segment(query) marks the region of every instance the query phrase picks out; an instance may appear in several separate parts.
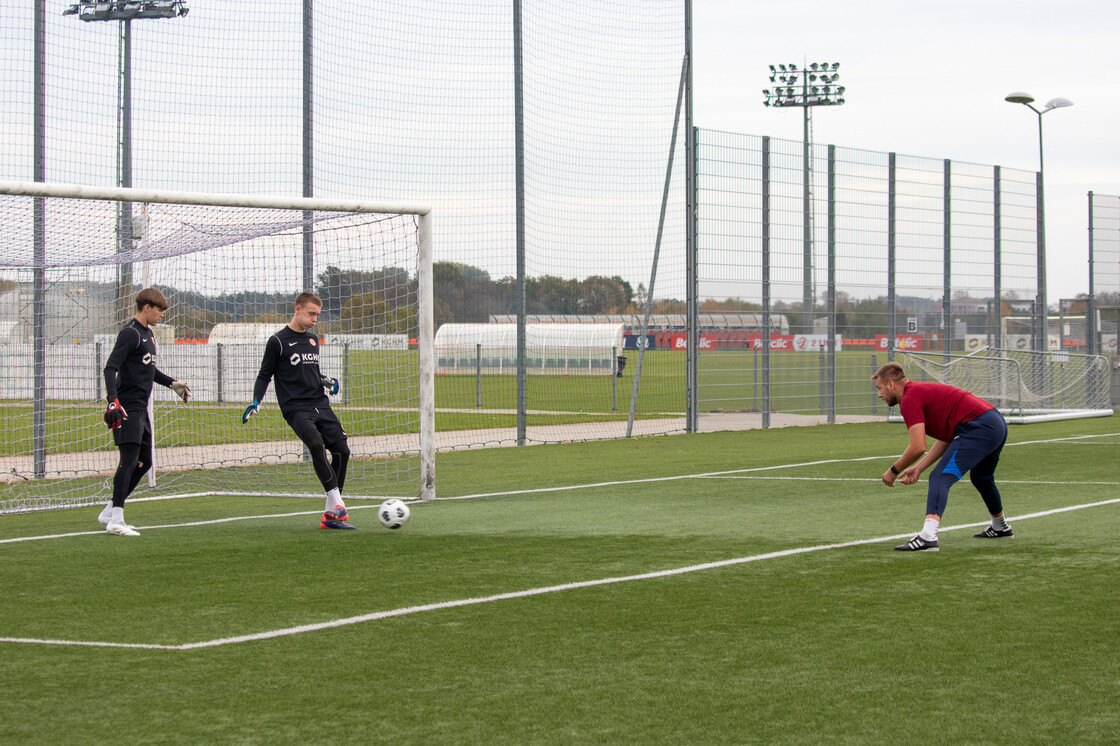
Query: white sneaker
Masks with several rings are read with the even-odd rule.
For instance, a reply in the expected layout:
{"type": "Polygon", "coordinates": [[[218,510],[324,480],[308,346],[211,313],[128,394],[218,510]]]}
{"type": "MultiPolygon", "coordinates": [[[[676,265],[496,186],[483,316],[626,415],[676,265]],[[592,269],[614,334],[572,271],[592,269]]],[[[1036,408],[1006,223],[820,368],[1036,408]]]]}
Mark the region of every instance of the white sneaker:
{"type": "MultiPolygon", "coordinates": [[[[112,518],[111,514],[104,512],[98,515],[98,522],[103,525],[108,526],[112,522],[112,518]]],[[[133,525],[123,522],[119,525],[123,525],[130,529],[135,531],[136,529],[133,525]]]]}
{"type": "Polygon", "coordinates": [[[141,536],[133,527],[122,523],[119,524],[109,523],[106,527],[107,532],[119,536],[141,536]]]}

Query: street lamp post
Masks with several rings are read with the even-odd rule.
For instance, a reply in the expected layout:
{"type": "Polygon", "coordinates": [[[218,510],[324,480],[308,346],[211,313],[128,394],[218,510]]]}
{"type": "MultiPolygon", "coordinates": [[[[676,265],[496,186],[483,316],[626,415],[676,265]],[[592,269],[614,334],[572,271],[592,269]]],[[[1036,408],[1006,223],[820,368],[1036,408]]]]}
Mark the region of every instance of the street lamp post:
{"type": "Polygon", "coordinates": [[[1056,98],[1049,100],[1041,110],[1032,104],[1035,100],[1032,95],[1022,92],[1013,92],[1004,97],[1007,102],[1024,105],[1031,109],[1038,116],[1039,168],[1037,175],[1036,197],[1037,225],[1037,297],[1036,301],[1037,313],[1035,350],[1045,352],[1049,349],[1047,296],[1046,281],[1046,246],[1044,180],[1044,158],[1042,116],[1055,109],[1072,106],[1073,102],[1064,98],[1056,98]]]}
{"type": "MultiPolygon", "coordinates": [[[[81,0],[63,11],[63,15],[75,15],[84,22],[105,21],[120,21],[118,128],[118,145],[117,180],[120,187],[132,187],[131,100],[131,21],[135,19],[172,18],[186,16],[189,11],[186,0],[81,0]]],[[[119,206],[117,229],[117,251],[124,252],[131,250],[135,239],[131,203],[122,202],[119,206]]],[[[121,263],[118,283],[121,322],[130,316],[131,297],[133,288],[132,267],[131,263],[121,263]]]]}
{"type": "Polygon", "coordinates": [[[803,331],[811,334],[814,299],[813,284],[813,251],[810,170],[811,137],[810,132],[810,108],[816,106],[835,106],[844,104],[845,87],[837,85],[839,63],[811,63],[800,69],[794,64],[770,65],[770,82],[780,84],[775,89],[763,89],[765,106],[784,107],[801,107],[803,111],[803,331]]]}

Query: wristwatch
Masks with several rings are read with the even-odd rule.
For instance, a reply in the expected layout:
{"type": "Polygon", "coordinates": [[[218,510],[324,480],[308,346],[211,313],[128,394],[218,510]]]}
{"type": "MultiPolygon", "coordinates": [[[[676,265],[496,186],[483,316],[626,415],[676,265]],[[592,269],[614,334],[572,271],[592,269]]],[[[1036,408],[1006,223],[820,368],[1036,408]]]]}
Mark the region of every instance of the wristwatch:
{"type": "Polygon", "coordinates": [[[895,475],[896,475],[900,474],[900,470],[896,468],[894,464],[892,463],[890,467],[890,471],[895,475]]]}

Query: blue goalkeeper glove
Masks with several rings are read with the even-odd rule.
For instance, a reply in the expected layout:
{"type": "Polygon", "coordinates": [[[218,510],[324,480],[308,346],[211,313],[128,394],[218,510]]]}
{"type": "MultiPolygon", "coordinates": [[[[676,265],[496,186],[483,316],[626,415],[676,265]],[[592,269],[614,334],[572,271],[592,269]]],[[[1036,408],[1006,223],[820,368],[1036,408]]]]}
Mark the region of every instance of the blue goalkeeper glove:
{"type": "Polygon", "coordinates": [[[127,412],[120,403],[118,399],[114,399],[108,405],[103,417],[105,424],[112,430],[117,430],[121,425],[123,421],[127,419],[127,412]]]}
{"type": "Polygon", "coordinates": [[[249,418],[259,412],[260,404],[259,400],[255,400],[245,408],[243,415],[243,424],[248,422],[249,418]]]}
{"type": "Polygon", "coordinates": [[[330,395],[336,395],[340,389],[340,385],[337,378],[321,376],[321,381],[322,385],[330,395]]]}

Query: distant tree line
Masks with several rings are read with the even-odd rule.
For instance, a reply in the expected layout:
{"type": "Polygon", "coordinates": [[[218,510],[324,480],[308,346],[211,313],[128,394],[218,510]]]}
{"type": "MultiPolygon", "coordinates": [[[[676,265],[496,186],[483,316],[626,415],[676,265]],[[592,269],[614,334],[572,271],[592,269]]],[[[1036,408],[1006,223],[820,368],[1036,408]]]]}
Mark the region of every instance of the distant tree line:
{"type": "MultiPolygon", "coordinates": [[[[319,333],[400,333],[415,336],[417,329],[415,302],[416,280],[406,269],[394,267],[371,271],[346,270],[330,265],[317,276],[313,290],[323,301],[323,312],[318,325],[319,333]]],[[[217,323],[285,323],[290,319],[294,297],[292,293],[241,291],[213,296],[169,287],[160,287],[175,303],[167,321],[175,326],[176,337],[205,338],[217,323]]],[[[434,313],[436,326],[451,322],[486,322],[491,315],[517,313],[516,280],[508,276],[495,280],[483,269],[462,263],[436,262],[433,266],[434,313]]],[[[526,311],[531,314],[599,314],[637,312],[633,287],[620,277],[593,276],[580,280],[546,275],[525,279],[526,311]]],[[[653,308],[656,313],[681,312],[685,304],[678,301],[663,301],[653,308]]]]}

